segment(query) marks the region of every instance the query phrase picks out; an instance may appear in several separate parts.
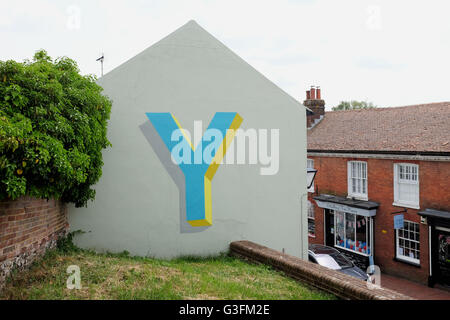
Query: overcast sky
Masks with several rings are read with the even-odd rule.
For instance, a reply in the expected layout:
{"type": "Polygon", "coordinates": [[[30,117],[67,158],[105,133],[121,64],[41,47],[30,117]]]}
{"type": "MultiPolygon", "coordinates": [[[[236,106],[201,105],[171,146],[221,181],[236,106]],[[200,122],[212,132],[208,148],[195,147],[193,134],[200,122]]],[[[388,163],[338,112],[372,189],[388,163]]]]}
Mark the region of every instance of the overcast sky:
{"type": "Polygon", "coordinates": [[[450,100],[450,1],[427,1],[301,0],[243,0],[135,1],[89,0],[84,1],[48,0],[12,1],[0,0],[0,60],[30,58],[37,49],[44,47],[52,57],[69,56],[78,62],[82,73],[100,74],[100,65],[96,60],[101,52],[105,53],[105,74],[187,22],[193,19],[276,84],[297,99],[302,100],[309,85],[320,85],[328,109],[344,100],[354,99],[371,101],[380,106],[397,106],[450,100]]]}

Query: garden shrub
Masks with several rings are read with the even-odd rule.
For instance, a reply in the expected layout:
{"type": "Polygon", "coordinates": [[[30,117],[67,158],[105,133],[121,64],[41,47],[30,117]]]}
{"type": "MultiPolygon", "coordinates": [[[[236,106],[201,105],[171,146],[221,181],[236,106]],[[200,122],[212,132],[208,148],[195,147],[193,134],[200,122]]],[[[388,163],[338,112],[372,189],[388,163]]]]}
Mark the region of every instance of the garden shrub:
{"type": "Polygon", "coordinates": [[[85,76],[81,75],[76,62],[66,57],[53,60],[43,50],[36,52],[32,61],[19,62],[13,61],[0,61],[0,199],[15,199],[23,195],[27,195],[42,198],[59,198],[66,202],[73,202],[77,206],[84,206],[96,196],[92,187],[99,179],[102,173],[102,149],[110,146],[107,136],[107,122],[110,116],[111,102],[106,96],[102,95],[102,88],[96,84],[96,76],[89,75],[85,76]]]}

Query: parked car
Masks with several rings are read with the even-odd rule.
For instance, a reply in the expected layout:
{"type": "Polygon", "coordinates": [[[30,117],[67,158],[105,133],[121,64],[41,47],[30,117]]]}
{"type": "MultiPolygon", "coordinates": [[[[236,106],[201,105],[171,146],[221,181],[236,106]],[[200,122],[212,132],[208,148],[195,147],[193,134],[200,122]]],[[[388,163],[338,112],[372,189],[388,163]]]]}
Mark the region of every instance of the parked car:
{"type": "Polygon", "coordinates": [[[351,261],[336,249],[328,246],[315,244],[310,244],[308,252],[309,261],[323,266],[346,274],[360,279],[365,281],[369,278],[368,274],[359,268],[351,261]]]}

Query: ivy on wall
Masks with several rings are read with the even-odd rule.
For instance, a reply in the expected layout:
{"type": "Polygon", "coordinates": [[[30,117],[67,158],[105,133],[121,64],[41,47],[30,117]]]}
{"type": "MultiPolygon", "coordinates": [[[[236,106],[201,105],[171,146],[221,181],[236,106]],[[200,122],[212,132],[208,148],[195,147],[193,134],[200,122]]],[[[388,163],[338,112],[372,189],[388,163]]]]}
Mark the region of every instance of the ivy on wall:
{"type": "Polygon", "coordinates": [[[20,62],[12,61],[0,61],[0,199],[13,199],[25,195],[41,198],[60,198],[66,202],[73,202],[77,206],[84,206],[96,196],[92,187],[99,179],[102,173],[102,149],[110,146],[107,136],[107,122],[110,116],[111,102],[106,96],[102,95],[102,88],[96,84],[96,77],[91,75],[85,76],[81,75],[76,62],[66,57],[53,60],[42,50],[36,53],[31,61],[20,62]]]}

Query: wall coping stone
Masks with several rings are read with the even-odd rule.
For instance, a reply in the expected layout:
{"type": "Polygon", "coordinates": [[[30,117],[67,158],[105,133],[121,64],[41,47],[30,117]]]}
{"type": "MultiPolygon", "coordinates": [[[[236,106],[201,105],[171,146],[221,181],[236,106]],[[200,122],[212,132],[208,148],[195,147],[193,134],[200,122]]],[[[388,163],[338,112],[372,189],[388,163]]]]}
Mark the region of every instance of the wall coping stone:
{"type": "Polygon", "coordinates": [[[383,287],[371,289],[367,287],[366,282],[342,273],[301,259],[249,241],[244,240],[230,243],[230,254],[239,258],[269,265],[291,277],[302,282],[335,295],[342,299],[351,300],[413,300],[413,298],[392,290],[383,287]]]}

